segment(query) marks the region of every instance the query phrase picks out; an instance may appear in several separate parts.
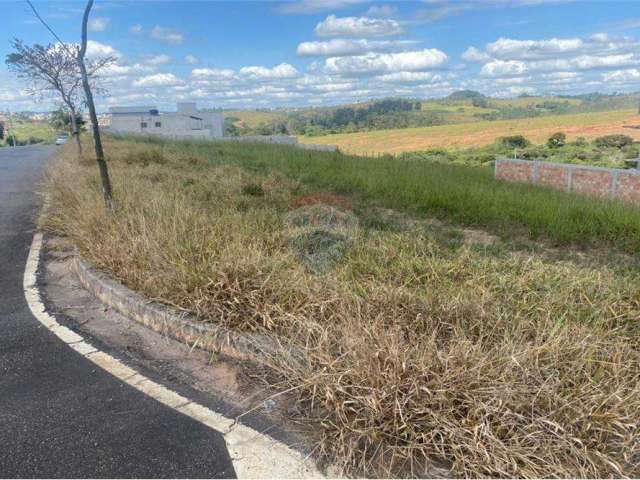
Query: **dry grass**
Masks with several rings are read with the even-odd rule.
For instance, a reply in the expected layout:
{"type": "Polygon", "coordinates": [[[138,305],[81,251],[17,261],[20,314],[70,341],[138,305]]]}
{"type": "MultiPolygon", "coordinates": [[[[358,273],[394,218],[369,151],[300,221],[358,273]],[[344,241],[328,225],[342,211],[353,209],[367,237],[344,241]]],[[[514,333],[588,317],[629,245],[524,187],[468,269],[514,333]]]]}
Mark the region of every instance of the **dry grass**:
{"type": "Polygon", "coordinates": [[[497,138],[508,135],[522,135],[536,143],[544,143],[551,134],[560,131],[566,133],[569,141],[581,136],[588,139],[611,134],[624,134],[640,140],[640,130],[625,128],[625,125],[640,125],[640,118],[634,110],[617,110],[615,111],[550,116],[511,120],[485,121],[429,127],[374,131],[300,138],[303,143],[320,143],[337,145],[341,151],[357,154],[378,153],[390,153],[394,154],[438,148],[448,148],[455,147],[464,148],[492,144],[497,138]]]}
{"type": "Polygon", "coordinates": [[[337,459],[348,475],[413,476],[433,475],[432,462],[460,477],[640,477],[640,274],[636,268],[598,262],[578,261],[464,242],[456,230],[444,232],[421,222],[397,222],[385,229],[383,218],[372,228],[351,226],[353,241],[338,263],[326,273],[316,274],[299,261],[290,241],[298,230],[291,226],[289,205],[296,197],[318,193],[302,184],[273,173],[255,173],[230,165],[210,165],[205,158],[173,148],[110,140],[106,144],[119,209],[109,216],[102,207],[95,166],[62,157],[51,167],[49,182],[53,208],[44,225],[70,237],[89,260],[147,295],[196,313],[203,321],[268,332],[305,350],[305,358],[274,358],[272,367],[281,374],[287,388],[294,388],[311,427],[321,434],[321,451],[337,459]],[[247,195],[242,187],[258,183],[264,195],[247,195]]]}

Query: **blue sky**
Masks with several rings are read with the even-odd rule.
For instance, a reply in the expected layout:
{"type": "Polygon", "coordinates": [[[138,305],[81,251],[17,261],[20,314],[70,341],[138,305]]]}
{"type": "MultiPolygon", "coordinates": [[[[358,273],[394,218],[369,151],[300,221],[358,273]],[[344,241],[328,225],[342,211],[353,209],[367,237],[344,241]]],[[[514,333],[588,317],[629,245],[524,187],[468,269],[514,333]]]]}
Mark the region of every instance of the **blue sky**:
{"type": "MultiPolygon", "coordinates": [[[[286,2],[143,1],[97,0],[91,19],[90,52],[92,56],[111,55],[118,59],[102,76],[109,93],[98,100],[101,111],[112,105],[149,104],[168,109],[177,101],[194,100],[202,107],[255,108],[335,104],[390,96],[437,98],[463,88],[503,97],[531,94],[640,91],[640,1],[518,0],[426,0],[414,2],[375,2],[359,0],[305,0],[286,2]]],[[[4,58],[14,37],[33,43],[51,43],[52,37],[36,20],[24,1],[1,1],[3,27],[0,33],[0,57],[4,58]]],[[[83,2],[34,1],[37,8],[64,41],[78,42],[83,2]]],[[[0,110],[48,109],[55,100],[36,101],[2,63],[0,67],[0,110]]]]}

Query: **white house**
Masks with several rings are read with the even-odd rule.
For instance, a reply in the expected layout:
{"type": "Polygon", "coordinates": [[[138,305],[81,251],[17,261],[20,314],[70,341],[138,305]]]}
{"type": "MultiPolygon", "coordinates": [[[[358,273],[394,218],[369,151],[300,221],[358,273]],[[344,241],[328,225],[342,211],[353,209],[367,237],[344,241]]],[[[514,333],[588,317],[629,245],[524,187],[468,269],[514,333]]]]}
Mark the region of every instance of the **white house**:
{"type": "Polygon", "coordinates": [[[115,133],[122,133],[148,135],[156,135],[177,138],[222,138],[224,130],[224,121],[222,113],[197,112],[196,103],[190,102],[178,103],[176,112],[161,112],[153,106],[115,107],[109,109],[111,120],[108,130],[115,133]]]}

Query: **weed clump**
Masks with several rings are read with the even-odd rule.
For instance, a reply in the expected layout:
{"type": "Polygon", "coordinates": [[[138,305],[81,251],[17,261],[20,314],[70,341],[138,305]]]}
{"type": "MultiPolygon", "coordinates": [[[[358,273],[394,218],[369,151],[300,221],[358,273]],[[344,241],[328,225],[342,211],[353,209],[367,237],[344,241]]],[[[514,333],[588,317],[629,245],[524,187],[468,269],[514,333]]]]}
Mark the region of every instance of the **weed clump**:
{"type": "Polygon", "coordinates": [[[260,184],[251,183],[242,186],[242,193],[245,195],[257,197],[260,196],[264,196],[265,193],[263,188],[260,184]]]}
{"type": "Polygon", "coordinates": [[[299,260],[312,272],[318,274],[326,273],[340,261],[347,251],[350,244],[349,238],[340,233],[330,231],[321,229],[315,229],[303,232],[290,240],[290,245],[295,252],[299,260]]]}

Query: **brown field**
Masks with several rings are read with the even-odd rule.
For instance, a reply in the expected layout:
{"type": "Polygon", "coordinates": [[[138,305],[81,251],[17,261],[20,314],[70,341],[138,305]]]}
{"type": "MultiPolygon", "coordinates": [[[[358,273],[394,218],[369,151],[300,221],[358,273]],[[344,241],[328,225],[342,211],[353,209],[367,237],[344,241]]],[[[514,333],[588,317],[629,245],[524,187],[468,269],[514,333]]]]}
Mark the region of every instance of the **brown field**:
{"type": "Polygon", "coordinates": [[[426,150],[432,148],[462,148],[482,146],[492,143],[501,136],[521,134],[535,143],[542,143],[552,134],[559,131],[565,132],[570,140],[580,137],[588,139],[610,134],[626,134],[640,141],[640,129],[627,127],[640,125],[640,117],[635,110],[618,110],[613,111],[553,116],[512,120],[488,121],[429,127],[373,131],[347,134],[339,134],[314,137],[303,137],[299,140],[303,143],[312,143],[335,144],[343,151],[356,154],[375,153],[397,153],[426,150]]]}

